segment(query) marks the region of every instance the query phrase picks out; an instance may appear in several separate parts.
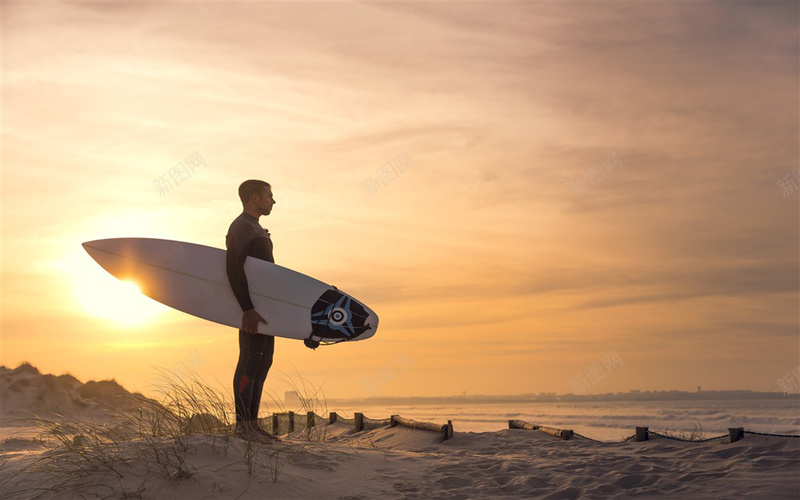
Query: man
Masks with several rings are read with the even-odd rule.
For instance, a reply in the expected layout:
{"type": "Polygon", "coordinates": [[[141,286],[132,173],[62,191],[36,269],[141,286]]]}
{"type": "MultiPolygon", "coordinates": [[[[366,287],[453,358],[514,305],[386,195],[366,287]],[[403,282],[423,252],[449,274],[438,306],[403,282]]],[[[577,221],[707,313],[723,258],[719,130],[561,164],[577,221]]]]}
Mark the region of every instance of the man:
{"type": "Polygon", "coordinates": [[[239,185],[238,193],[243,205],[243,211],[230,225],[226,238],[227,255],[226,260],[227,275],[235,296],[243,311],[242,325],[239,331],[239,356],[233,382],[236,416],[236,434],[246,440],[265,441],[277,439],[258,424],[258,413],[263,385],[273,361],[274,345],[274,336],[257,334],[258,322],[268,323],[254,308],[249,293],[249,288],[243,266],[247,255],[274,263],[272,251],[273,247],[268,230],[261,227],[258,221],[261,215],[269,215],[275,202],[270,184],[263,181],[250,179],[239,185]]]}

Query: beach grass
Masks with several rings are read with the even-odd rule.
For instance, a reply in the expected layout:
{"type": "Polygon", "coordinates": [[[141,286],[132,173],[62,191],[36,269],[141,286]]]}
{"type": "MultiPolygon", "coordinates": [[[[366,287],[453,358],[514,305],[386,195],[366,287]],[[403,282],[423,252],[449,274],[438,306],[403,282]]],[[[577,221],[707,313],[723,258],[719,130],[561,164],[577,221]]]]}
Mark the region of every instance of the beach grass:
{"type": "MultiPolygon", "coordinates": [[[[80,497],[84,494],[101,497],[128,498],[150,497],[172,482],[192,479],[204,465],[195,460],[198,447],[210,447],[214,453],[227,458],[233,449],[242,459],[226,462],[226,467],[240,467],[250,475],[265,477],[276,483],[287,460],[293,455],[302,452],[309,442],[325,442],[325,426],[316,426],[293,435],[296,440],[272,443],[236,439],[231,393],[218,384],[212,385],[193,372],[177,375],[169,370],[157,369],[160,382],[155,400],[138,395],[120,396],[119,404],[109,403],[106,408],[109,418],[102,422],[83,421],[68,415],[54,414],[45,416],[32,414],[21,423],[39,429],[35,441],[45,451],[16,461],[13,468],[6,461],[0,464],[0,486],[5,498],[50,498],[69,493],[80,497]]],[[[284,376],[284,382],[298,393],[303,411],[326,412],[327,406],[321,387],[316,387],[295,370],[295,377],[284,376]]],[[[282,410],[284,405],[275,396],[265,391],[275,407],[282,410]]],[[[305,429],[305,414],[300,425],[305,429]]]]}

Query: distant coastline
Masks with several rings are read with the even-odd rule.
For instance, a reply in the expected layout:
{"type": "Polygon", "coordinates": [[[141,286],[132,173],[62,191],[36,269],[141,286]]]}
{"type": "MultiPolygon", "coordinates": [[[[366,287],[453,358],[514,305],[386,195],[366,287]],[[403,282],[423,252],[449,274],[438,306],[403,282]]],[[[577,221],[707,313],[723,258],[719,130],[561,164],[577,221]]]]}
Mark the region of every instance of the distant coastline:
{"type": "Polygon", "coordinates": [[[679,391],[672,390],[666,391],[644,391],[634,390],[626,392],[586,395],[546,393],[534,394],[504,395],[460,395],[431,397],[413,396],[400,397],[384,396],[375,396],[363,398],[327,398],[328,403],[334,403],[340,405],[365,404],[372,405],[452,404],[464,403],[477,404],[563,402],[664,401],[694,401],[743,400],[776,399],[797,398],[798,394],[786,395],[781,392],[764,392],[745,390],[703,391],[699,392],[679,391]]]}

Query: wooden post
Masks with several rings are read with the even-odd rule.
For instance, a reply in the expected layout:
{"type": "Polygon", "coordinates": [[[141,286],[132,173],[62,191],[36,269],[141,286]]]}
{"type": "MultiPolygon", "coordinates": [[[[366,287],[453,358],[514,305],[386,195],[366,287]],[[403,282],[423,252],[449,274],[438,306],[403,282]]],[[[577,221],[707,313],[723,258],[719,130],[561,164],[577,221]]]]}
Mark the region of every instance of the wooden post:
{"type": "Polygon", "coordinates": [[[641,441],[645,441],[649,440],[648,429],[648,427],[636,427],[635,430],[635,441],[639,442],[641,441]]]}
{"type": "Polygon", "coordinates": [[[363,413],[360,413],[356,412],[354,414],[355,432],[359,432],[363,430],[364,430],[364,418],[363,413]]]}
{"type": "Polygon", "coordinates": [[[398,415],[391,415],[389,424],[391,428],[399,425],[410,428],[438,432],[443,436],[442,441],[449,439],[453,437],[453,429],[452,420],[448,420],[446,425],[439,425],[434,423],[417,421],[405,418],[398,415]]]}
{"type": "Polygon", "coordinates": [[[337,420],[337,413],[335,412],[330,412],[329,415],[329,424],[332,424],[336,422],[337,420]]]}
{"type": "Polygon", "coordinates": [[[562,429],[561,432],[561,436],[560,436],[562,440],[568,440],[572,438],[574,433],[573,434],[573,430],[569,429],[562,429]]]}
{"type": "Polygon", "coordinates": [[[307,419],[306,428],[310,428],[315,426],[315,413],[312,411],[308,412],[307,413],[307,419]]]}
{"type": "Polygon", "coordinates": [[[444,436],[443,441],[448,439],[452,439],[453,437],[453,429],[452,420],[448,420],[444,430],[444,436]]]}
{"type": "Polygon", "coordinates": [[[288,433],[294,432],[295,428],[295,419],[295,415],[293,411],[288,411],[289,417],[289,428],[288,433]]]}
{"type": "Polygon", "coordinates": [[[278,435],[279,427],[278,415],[274,413],[273,413],[271,418],[272,424],[272,432],[274,435],[278,435]]]}
{"type": "Polygon", "coordinates": [[[558,438],[564,439],[563,429],[557,428],[541,425],[538,426],[533,430],[540,430],[540,431],[558,438]]]}
{"type": "Polygon", "coordinates": [[[744,438],[744,431],[742,426],[737,428],[729,428],[729,443],[733,443],[739,440],[744,438]]]}
{"type": "Polygon", "coordinates": [[[535,424],[531,424],[527,422],[519,420],[509,420],[509,428],[511,429],[540,430],[540,426],[535,424]]]}

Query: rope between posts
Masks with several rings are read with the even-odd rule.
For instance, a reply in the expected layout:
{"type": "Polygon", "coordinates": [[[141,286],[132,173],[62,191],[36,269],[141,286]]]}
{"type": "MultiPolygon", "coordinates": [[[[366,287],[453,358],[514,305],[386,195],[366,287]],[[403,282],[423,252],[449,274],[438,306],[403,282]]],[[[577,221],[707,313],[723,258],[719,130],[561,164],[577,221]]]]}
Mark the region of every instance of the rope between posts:
{"type": "Polygon", "coordinates": [[[573,435],[578,437],[592,441],[598,443],[603,443],[603,442],[583,435],[573,431],[573,435]]]}
{"type": "Polygon", "coordinates": [[[768,436],[783,437],[800,438],[800,435],[777,434],[766,433],[762,433],[753,431],[744,430],[743,433],[746,434],[761,435],[768,436]]]}

